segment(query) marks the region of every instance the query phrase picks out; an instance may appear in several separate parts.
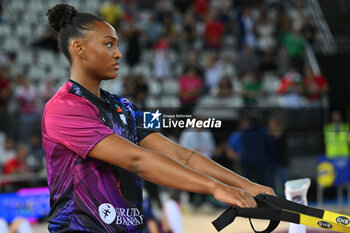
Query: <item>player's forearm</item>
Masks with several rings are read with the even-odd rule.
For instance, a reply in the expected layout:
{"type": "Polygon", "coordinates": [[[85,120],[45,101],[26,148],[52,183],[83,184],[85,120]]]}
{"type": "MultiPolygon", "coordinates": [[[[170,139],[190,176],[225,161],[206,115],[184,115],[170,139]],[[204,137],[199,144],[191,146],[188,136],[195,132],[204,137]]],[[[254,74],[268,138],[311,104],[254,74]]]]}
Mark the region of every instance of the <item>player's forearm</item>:
{"type": "Polygon", "coordinates": [[[219,182],[212,178],[186,167],[180,163],[162,153],[140,147],[129,141],[119,136],[113,134],[106,137],[94,146],[88,154],[88,156],[98,159],[117,166],[134,173],[145,179],[158,184],[178,189],[194,192],[209,194],[213,194],[216,190],[217,186],[221,186],[219,182]]]}
{"type": "Polygon", "coordinates": [[[201,173],[214,178],[219,181],[228,185],[246,189],[246,186],[252,184],[250,181],[223,167],[211,160],[198,153],[191,154],[192,151],[176,143],[157,133],[155,133],[150,135],[146,138],[140,142],[142,147],[165,154],[174,159],[182,164],[187,166],[201,173]]]}
{"type": "Polygon", "coordinates": [[[222,166],[210,159],[204,156],[197,152],[196,152],[191,155],[192,152],[189,150],[186,152],[187,156],[181,161],[185,164],[194,170],[202,173],[214,178],[219,181],[225,184],[243,189],[246,189],[247,186],[252,185],[252,182],[245,178],[222,166]]]}
{"type": "Polygon", "coordinates": [[[217,181],[206,175],[205,175],[186,167],[180,163],[166,156],[153,151],[147,151],[146,155],[141,156],[139,160],[135,162],[134,172],[142,178],[157,184],[173,188],[199,193],[208,194],[212,194],[216,187],[217,181]]]}

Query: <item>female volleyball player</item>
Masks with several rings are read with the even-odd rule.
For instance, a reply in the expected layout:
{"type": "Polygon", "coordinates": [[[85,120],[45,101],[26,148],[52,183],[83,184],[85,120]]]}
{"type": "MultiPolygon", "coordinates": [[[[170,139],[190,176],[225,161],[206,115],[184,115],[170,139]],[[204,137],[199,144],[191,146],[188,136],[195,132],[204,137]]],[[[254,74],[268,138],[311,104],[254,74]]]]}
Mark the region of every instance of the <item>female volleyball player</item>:
{"type": "Polygon", "coordinates": [[[49,23],[58,33],[59,47],[71,64],[71,77],[59,90],[46,105],[43,116],[42,127],[43,144],[46,156],[48,181],[51,197],[51,210],[49,214],[49,232],[140,232],[143,224],[141,182],[142,178],[158,184],[189,191],[212,195],[217,199],[230,205],[237,205],[243,207],[256,207],[253,196],[263,192],[273,194],[272,189],[253,183],[222,167],[198,153],[182,147],[158,133],[142,127],[142,112],[126,99],[106,92],[99,87],[102,80],[115,79],[119,69],[119,60],[122,56],[118,48],[119,39],[114,28],[104,20],[92,14],[78,12],[71,6],[64,4],[58,4],[47,12],[49,23]]]}

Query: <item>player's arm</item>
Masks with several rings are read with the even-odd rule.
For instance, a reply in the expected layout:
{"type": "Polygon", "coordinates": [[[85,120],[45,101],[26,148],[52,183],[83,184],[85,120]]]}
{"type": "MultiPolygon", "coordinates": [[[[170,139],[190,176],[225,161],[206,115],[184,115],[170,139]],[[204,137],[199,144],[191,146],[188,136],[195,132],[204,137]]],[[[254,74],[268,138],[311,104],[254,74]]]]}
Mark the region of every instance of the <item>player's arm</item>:
{"type": "Polygon", "coordinates": [[[254,183],[245,178],[218,164],[212,160],[204,156],[197,152],[194,152],[170,140],[162,135],[158,133],[153,133],[148,136],[141,141],[139,146],[152,150],[156,151],[160,153],[165,154],[182,164],[190,168],[206,175],[220,181],[225,184],[243,189],[249,192],[253,196],[257,195],[261,193],[267,193],[273,195],[275,195],[274,191],[271,188],[254,183]]]}
{"type": "Polygon", "coordinates": [[[243,207],[255,207],[256,203],[250,194],[244,190],[228,186],[210,177],[193,170],[172,159],[161,153],[143,148],[119,136],[113,134],[104,138],[93,147],[88,154],[88,156],[113,164],[134,173],[142,178],[158,184],[177,189],[206,194],[211,194],[217,199],[230,205],[237,205],[243,207]]]}

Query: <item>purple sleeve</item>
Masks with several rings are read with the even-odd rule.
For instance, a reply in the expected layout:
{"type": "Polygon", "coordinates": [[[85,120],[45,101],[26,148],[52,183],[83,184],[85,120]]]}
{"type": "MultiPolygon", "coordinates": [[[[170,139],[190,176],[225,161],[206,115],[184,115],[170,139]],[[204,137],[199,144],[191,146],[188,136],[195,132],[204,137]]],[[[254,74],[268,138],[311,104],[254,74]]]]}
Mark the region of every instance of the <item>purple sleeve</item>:
{"type": "Polygon", "coordinates": [[[50,105],[45,114],[45,127],[48,138],[49,137],[54,141],[63,145],[75,153],[85,159],[88,152],[101,140],[114,132],[110,128],[103,124],[102,120],[100,119],[98,110],[88,101],[80,97],[73,94],[67,94],[62,96],[50,105]]]}

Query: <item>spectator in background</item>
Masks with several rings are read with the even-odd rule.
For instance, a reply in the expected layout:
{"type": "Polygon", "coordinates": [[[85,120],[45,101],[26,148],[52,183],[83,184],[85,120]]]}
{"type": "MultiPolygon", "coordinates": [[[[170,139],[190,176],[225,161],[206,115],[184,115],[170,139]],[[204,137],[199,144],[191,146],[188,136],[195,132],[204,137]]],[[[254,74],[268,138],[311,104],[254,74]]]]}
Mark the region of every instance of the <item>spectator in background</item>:
{"type": "Polygon", "coordinates": [[[272,48],[268,48],[265,52],[264,54],[260,65],[258,71],[263,74],[267,72],[273,73],[276,74],[278,70],[278,66],[275,58],[276,56],[273,49],[272,48]]]}
{"type": "Polygon", "coordinates": [[[135,77],[135,97],[134,96],[135,104],[138,106],[142,108],[144,105],[145,107],[145,102],[149,93],[149,88],[144,76],[140,75],[139,75],[135,77]]]}
{"type": "Polygon", "coordinates": [[[202,94],[203,82],[202,80],[196,73],[195,67],[191,66],[187,66],[189,67],[186,67],[183,75],[178,80],[180,89],[179,92],[180,99],[182,106],[186,111],[191,112],[197,101],[201,95],[202,94]]]}
{"type": "Polygon", "coordinates": [[[107,0],[109,1],[105,2],[99,10],[99,14],[104,18],[105,18],[107,22],[117,29],[119,29],[120,21],[123,16],[124,12],[117,0],[107,0]]]}
{"type": "Polygon", "coordinates": [[[297,0],[295,1],[294,2],[293,7],[290,7],[289,10],[288,14],[292,20],[294,22],[298,24],[298,25],[302,25],[303,24],[306,17],[307,17],[307,13],[305,10],[301,0],[297,0]]]}
{"type": "Polygon", "coordinates": [[[43,110],[44,106],[49,99],[55,94],[58,89],[56,85],[56,81],[51,78],[47,78],[45,81],[45,84],[41,86],[40,91],[40,99],[41,103],[40,110],[41,112],[43,110]]]}
{"type": "Polygon", "coordinates": [[[190,11],[189,11],[184,15],[183,30],[183,35],[182,35],[186,45],[187,45],[188,48],[192,48],[195,41],[197,37],[196,26],[196,22],[193,13],[190,11]]]}
{"type": "Polygon", "coordinates": [[[241,77],[246,71],[255,72],[257,71],[259,67],[261,62],[259,56],[258,57],[253,48],[252,46],[246,45],[244,48],[243,52],[240,54],[237,65],[236,65],[238,72],[238,76],[241,77]]]}
{"type": "Polygon", "coordinates": [[[6,175],[16,174],[28,172],[28,169],[25,161],[28,153],[26,146],[24,144],[20,144],[17,149],[16,154],[17,155],[13,158],[8,160],[5,164],[2,171],[3,174],[6,175]]]}
{"type": "Polygon", "coordinates": [[[271,171],[271,177],[273,177],[274,185],[276,191],[279,196],[284,196],[284,185],[287,180],[287,173],[288,159],[286,147],[287,138],[280,119],[274,116],[269,118],[268,125],[268,152],[269,164],[267,169],[271,171]]]}
{"type": "Polygon", "coordinates": [[[224,25],[225,29],[229,26],[228,24],[230,20],[230,11],[232,8],[233,3],[229,0],[218,0],[216,1],[211,1],[210,4],[211,9],[213,9],[215,10],[217,15],[217,19],[224,25]]]}
{"type": "Polygon", "coordinates": [[[184,233],[183,222],[182,212],[180,202],[180,194],[179,190],[171,190],[170,193],[170,198],[165,202],[163,210],[162,228],[164,233],[184,233]]]}
{"type": "MultiPolygon", "coordinates": [[[[165,15],[163,22],[164,31],[166,36],[168,37],[171,42],[174,42],[176,43],[175,39],[176,39],[178,34],[177,29],[175,25],[173,17],[173,13],[165,15]]],[[[173,44],[175,43],[171,43],[173,44]]]]}
{"type": "Polygon", "coordinates": [[[350,139],[349,134],[349,127],[348,123],[343,122],[341,114],[339,111],[333,111],[331,117],[332,122],[324,126],[324,135],[325,149],[326,157],[330,159],[337,158],[349,158],[349,143],[350,139]]]}
{"type": "Polygon", "coordinates": [[[206,16],[205,27],[204,35],[205,39],[205,44],[206,48],[213,49],[220,49],[221,47],[221,42],[225,29],[223,24],[217,18],[216,12],[214,10],[210,10],[206,16]]]}
{"type": "Polygon", "coordinates": [[[0,135],[1,135],[0,154],[0,168],[2,168],[5,164],[8,161],[14,158],[16,153],[13,139],[8,136],[4,133],[1,133],[0,135]]]}
{"type": "Polygon", "coordinates": [[[292,26],[292,21],[290,17],[289,17],[285,8],[282,4],[278,4],[280,5],[277,5],[277,9],[275,20],[276,28],[277,32],[277,36],[279,44],[279,45],[283,45],[284,37],[285,39],[286,34],[290,32],[291,24],[292,26]]]}
{"type": "Polygon", "coordinates": [[[213,160],[219,164],[233,171],[234,169],[235,162],[236,160],[229,156],[229,155],[227,152],[227,148],[228,142],[227,144],[227,139],[229,135],[228,133],[220,131],[216,132],[214,132],[214,135],[216,147],[214,152],[213,155],[213,160]]]}
{"type": "Polygon", "coordinates": [[[171,9],[171,4],[168,3],[170,2],[164,1],[157,1],[156,5],[156,9],[155,12],[157,16],[157,20],[163,25],[165,24],[165,18],[173,14],[172,7],[171,9]]]}
{"type": "Polygon", "coordinates": [[[162,25],[157,19],[157,17],[153,14],[151,14],[149,18],[149,19],[148,23],[147,21],[144,27],[144,32],[146,33],[147,41],[147,46],[150,48],[152,48],[156,43],[164,32],[164,29],[162,25]]]}
{"type": "Polygon", "coordinates": [[[155,13],[157,16],[157,20],[161,23],[164,30],[164,36],[166,36],[169,41],[172,41],[173,38],[176,34],[175,26],[173,21],[174,9],[172,8],[172,4],[169,3],[171,2],[165,1],[158,1],[156,4],[156,9],[155,13]]]}
{"type": "Polygon", "coordinates": [[[160,233],[157,221],[153,213],[153,212],[150,201],[146,198],[144,196],[143,203],[143,211],[144,223],[145,227],[143,229],[142,233],[160,233]]]}
{"type": "Polygon", "coordinates": [[[217,87],[211,89],[211,95],[215,97],[222,98],[229,97],[233,95],[233,86],[231,81],[229,77],[227,76],[223,76],[220,81],[217,87]]]}
{"type": "Polygon", "coordinates": [[[301,101],[302,85],[301,74],[294,67],[290,67],[287,73],[285,74],[284,75],[280,81],[278,89],[277,88],[277,93],[283,97],[283,106],[286,107],[298,107],[301,105],[301,101]]]}
{"type": "MultiPolygon", "coordinates": [[[[14,157],[10,158],[7,160],[2,168],[2,174],[5,175],[10,175],[21,174],[25,175],[25,173],[29,172],[26,162],[26,157],[28,152],[25,144],[19,144],[16,149],[14,157]]],[[[19,181],[10,181],[12,182],[4,181],[0,181],[0,187],[6,192],[14,192],[18,190],[18,189],[28,185],[26,182],[18,180],[19,181]]]]}
{"type": "Polygon", "coordinates": [[[55,52],[59,52],[57,36],[57,32],[52,29],[51,27],[47,27],[42,36],[37,40],[32,43],[32,46],[35,47],[42,49],[49,50],[55,52]]]}
{"type": "Polygon", "coordinates": [[[2,131],[6,133],[10,133],[9,132],[8,126],[9,128],[8,121],[9,115],[8,111],[8,107],[12,93],[12,84],[10,78],[10,68],[1,66],[0,69],[0,131],[2,131]]]}
{"type": "Polygon", "coordinates": [[[246,117],[242,117],[244,118],[239,119],[239,121],[237,129],[235,132],[231,133],[228,139],[226,151],[228,156],[233,160],[236,161],[240,161],[242,157],[242,148],[241,135],[242,131],[246,129],[250,124],[249,119],[246,117]]]}
{"type": "MultiPolygon", "coordinates": [[[[124,24],[125,21],[129,21],[131,17],[137,17],[139,15],[140,11],[140,2],[131,0],[132,1],[127,0],[126,2],[122,3],[123,11],[123,17],[122,19],[124,24]]],[[[118,28],[115,29],[118,30],[118,28]]]]}
{"type": "Polygon", "coordinates": [[[237,79],[237,74],[235,64],[233,62],[233,56],[227,54],[223,54],[222,57],[223,72],[224,76],[226,76],[230,77],[231,80],[233,80],[237,79]]]}
{"type": "Polygon", "coordinates": [[[204,71],[200,65],[199,64],[199,56],[200,58],[202,54],[200,50],[191,50],[193,51],[189,51],[186,55],[186,63],[188,67],[194,67],[196,72],[195,73],[200,77],[204,77],[204,71]]]}
{"type": "Polygon", "coordinates": [[[26,157],[26,163],[29,171],[37,172],[40,171],[43,167],[45,156],[39,136],[35,134],[31,135],[31,136],[27,145],[27,151],[28,153],[26,157]]]}
{"type": "Polygon", "coordinates": [[[188,11],[192,4],[192,2],[187,0],[174,0],[174,5],[177,10],[183,15],[184,14],[188,11]]]}
{"type": "Polygon", "coordinates": [[[328,86],[327,82],[323,76],[321,75],[314,75],[313,71],[312,70],[309,66],[305,67],[305,68],[303,80],[304,87],[304,91],[305,95],[308,100],[310,105],[313,106],[321,106],[321,100],[324,94],[326,94],[328,90],[328,86]]]}
{"type": "Polygon", "coordinates": [[[256,25],[256,29],[258,42],[258,47],[261,51],[265,52],[269,49],[274,48],[276,44],[275,37],[275,26],[271,20],[269,18],[267,12],[262,12],[260,16],[259,20],[256,25]]]}
{"type": "Polygon", "coordinates": [[[123,95],[127,97],[132,99],[135,95],[136,86],[135,84],[134,77],[131,75],[127,75],[123,80],[123,95]]]}
{"type": "Polygon", "coordinates": [[[26,142],[31,134],[35,123],[38,119],[39,116],[36,107],[37,93],[33,85],[27,76],[23,75],[19,75],[17,81],[17,85],[14,90],[14,96],[18,104],[20,115],[20,119],[19,140],[22,142],[26,142]]]}
{"type": "Polygon", "coordinates": [[[248,8],[245,8],[243,11],[241,18],[239,19],[241,28],[240,30],[243,41],[243,46],[247,46],[246,45],[254,49],[258,48],[257,47],[257,42],[255,28],[256,24],[255,19],[254,19],[252,14],[252,10],[248,8]]]}
{"type": "Polygon", "coordinates": [[[169,39],[165,36],[164,36],[156,43],[155,48],[155,54],[153,62],[154,66],[154,74],[157,80],[157,81],[162,82],[163,80],[164,79],[169,77],[170,75],[170,65],[168,59],[169,39]]]}
{"type": "Polygon", "coordinates": [[[199,17],[204,17],[208,11],[209,9],[209,1],[207,0],[197,0],[193,1],[194,8],[196,13],[199,17]]]}
{"type": "Polygon", "coordinates": [[[303,72],[304,60],[304,52],[306,47],[307,41],[306,39],[301,32],[301,25],[297,24],[298,23],[293,23],[292,30],[291,32],[287,33],[284,39],[284,45],[286,49],[287,56],[290,65],[296,67],[299,72],[301,73],[303,72]]]}
{"type": "Polygon", "coordinates": [[[140,40],[141,32],[137,25],[136,24],[134,17],[130,17],[130,18],[127,24],[126,23],[123,32],[123,34],[126,40],[127,40],[126,53],[125,52],[126,57],[126,61],[127,63],[131,68],[139,63],[141,54],[140,40]]]}
{"type": "Polygon", "coordinates": [[[263,95],[263,91],[261,81],[258,76],[257,73],[251,72],[247,71],[249,72],[246,72],[242,79],[242,95],[244,99],[244,102],[246,106],[255,106],[258,102],[258,98],[263,95]]]}
{"type": "Polygon", "coordinates": [[[310,17],[306,17],[304,21],[302,29],[302,33],[305,37],[312,47],[314,47],[314,44],[317,38],[317,31],[315,27],[312,22],[310,17]]]}
{"type": "Polygon", "coordinates": [[[263,184],[271,184],[273,185],[271,177],[269,177],[270,173],[266,168],[269,162],[267,152],[266,127],[261,126],[255,116],[251,116],[248,120],[246,128],[241,132],[240,137],[242,149],[240,162],[241,166],[244,176],[253,181],[258,181],[263,184]]]}
{"type": "Polygon", "coordinates": [[[217,87],[219,83],[222,76],[223,76],[224,68],[222,62],[219,58],[217,53],[213,51],[209,56],[205,70],[204,76],[205,84],[205,94],[209,93],[211,89],[217,87]]]}

